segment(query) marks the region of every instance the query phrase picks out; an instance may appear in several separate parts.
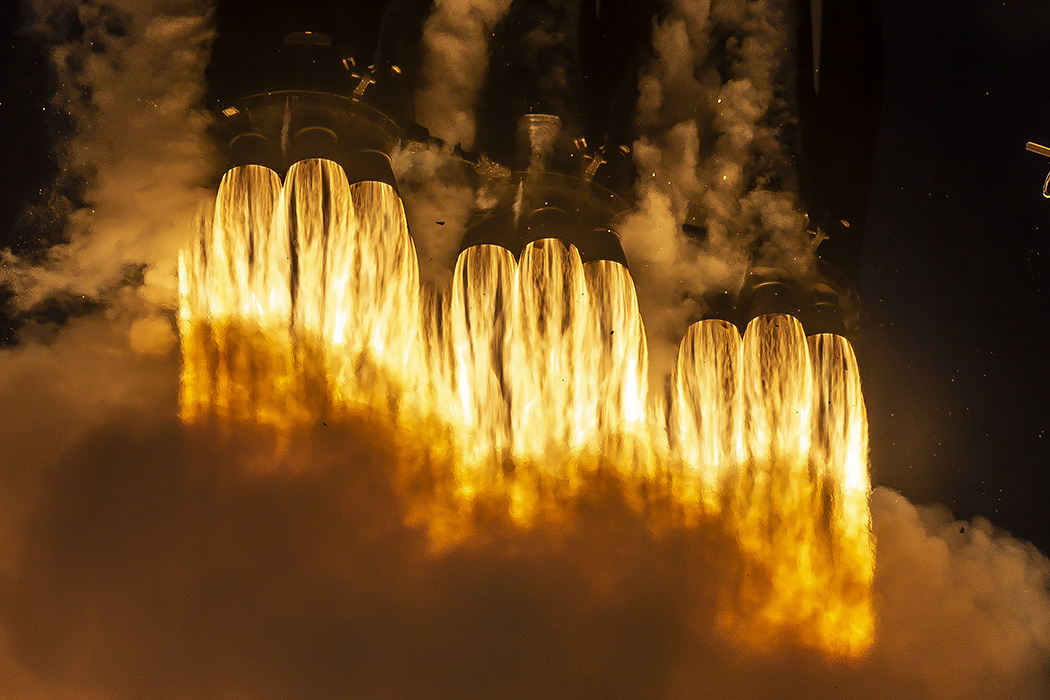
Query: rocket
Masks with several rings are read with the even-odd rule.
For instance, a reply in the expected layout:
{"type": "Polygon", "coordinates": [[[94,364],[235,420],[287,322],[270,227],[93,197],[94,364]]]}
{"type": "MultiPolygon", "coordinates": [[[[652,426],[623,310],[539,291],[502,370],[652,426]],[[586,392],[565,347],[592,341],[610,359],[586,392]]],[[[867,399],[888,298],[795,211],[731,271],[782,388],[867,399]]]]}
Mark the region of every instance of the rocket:
{"type": "MultiPolygon", "coordinates": [[[[216,131],[231,167],[256,163],[283,174],[295,161],[323,157],[341,164],[350,182],[377,181],[398,188],[390,157],[396,148],[428,148],[435,145],[480,195],[463,232],[460,250],[483,244],[502,246],[516,256],[532,241],[554,238],[577,249],[582,261],[607,260],[628,267],[618,228],[635,203],[635,166],[630,149],[639,135],[631,116],[649,33],[648,23],[623,45],[624,13],[651,14],[658,3],[602,3],[600,12],[573,14],[560,5],[541,8],[515,1],[492,37],[489,72],[477,108],[477,145],[443,144],[414,120],[412,105],[419,56],[377,53],[369,61],[336,49],[325,35],[314,32],[289,33],[275,55],[257,60],[263,83],[246,94],[229,96],[218,111],[216,131]],[[624,69],[620,89],[609,89],[609,62],[624,69]],[[596,121],[590,100],[607,113],[596,121]],[[616,47],[603,42],[605,36],[616,38],[616,47]]],[[[789,313],[800,319],[809,333],[830,332],[852,337],[859,329],[859,261],[878,112],[870,103],[879,97],[880,74],[876,23],[877,0],[849,4],[833,0],[800,0],[792,5],[797,19],[797,127],[792,133],[800,203],[807,214],[815,262],[805,274],[771,266],[756,257],[736,289],[720,290],[699,301],[705,318],[721,318],[743,328],[753,317],[769,313],[789,313]]],[[[681,232],[703,244],[706,234],[702,221],[686,220],[681,232]]],[[[394,24],[418,29],[429,6],[419,3],[420,18],[394,24]]]]}
{"type": "Polygon", "coordinates": [[[225,146],[228,168],[251,164],[265,166],[282,175],[295,162],[311,158],[325,158],[342,165],[350,182],[377,181],[397,187],[390,163],[390,152],[402,137],[402,128],[372,100],[376,84],[397,76],[399,68],[393,65],[360,67],[349,57],[340,56],[326,35],[314,32],[298,32],[287,35],[278,51],[267,89],[227,102],[220,110],[216,133],[225,146]]]}

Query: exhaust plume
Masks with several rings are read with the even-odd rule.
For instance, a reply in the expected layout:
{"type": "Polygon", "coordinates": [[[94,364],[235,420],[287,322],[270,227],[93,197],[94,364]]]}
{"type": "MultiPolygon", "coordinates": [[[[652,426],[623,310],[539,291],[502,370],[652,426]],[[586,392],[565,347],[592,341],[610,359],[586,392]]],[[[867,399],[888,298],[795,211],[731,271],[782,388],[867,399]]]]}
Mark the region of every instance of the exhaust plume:
{"type": "MultiPolygon", "coordinates": [[[[410,391],[376,391],[373,404],[356,399],[382,384],[368,357],[388,352],[406,372],[420,369],[412,328],[396,325],[417,306],[413,247],[394,189],[375,183],[343,183],[336,165],[307,160],[282,184],[264,168],[235,172],[203,234],[207,260],[183,257],[183,281],[197,283],[202,314],[173,319],[132,289],[111,289],[107,306],[62,327],[27,326],[18,347],[0,349],[0,695],[32,700],[335,697],[712,699],[932,700],[1042,698],[1050,694],[1050,563],[1043,553],[982,521],[957,523],[942,509],[915,506],[896,493],[877,488],[870,500],[875,549],[874,636],[866,653],[845,658],[790,635],[757,649],[723,634],[726,585],[756,568],[770,523],[791,515],[782,507],[748,520],[743,505],[744,527],[728,528],[715,506],[700,508],[654,478],[640,495],[638,475],[602,464],[560,480],[536,476],[534,489],[466,493],[472,485],[511,484],[508,460],[492,460],[488,482],[464,480],[447,424],[402,420],[410,391]],[[298,381],[304,385],[302,411],[266,402],[298,381]],[[188,421],[187,388],[194,380],[211,392],[188,421]],[[262,290],[274,315],[255,324],[235,322],[259,308],[262,290]],[[347,353],[317,353],[309,341],[321,334],[347,353]],[[277,242],[295,237],[299,278],[277,242]],[[273,224],[273,236],[256,240],[255,216],[273,224]],[[396,275],[373,261],[372,254],[396,261],[396,275]],[[179,350],[170,342],[175,322],[185,329],[179,350]]],[[[791,256],[795,216],[787,195],[757,174],[720,187],[720,174],[776,172],[779,145],[762,135],[776,92],[763,113],[729,88],[733,80],[757,79],[776,61],[744,40],[732,50],[758,57],[701,80],[683,69],[658,85],[703,86],[710,120],[675,113],[681,104],[662,93],[639,113],[666,113],[635,146],[636,158],[654,166],[627,242],[651,241],[646,251],[632,250],[651,313],[660,294],[679,303],[673,311],[645,317],[661,343],[700,313],[706,278],[730,286],[747,268],[737,237],[756,216],[780,234],[762,255],[791,256]],[[708,205],[706,243],[680,236],[681,224],[708,205]],[[724,121],[712,117],[718,97],[742,100],[724,121]],[[703,154],[721,154],[724,171],[712,170],[703,154]],[[739,148],[737,129],[764,145],[739,148]]],[[[619,416],[639,412],[638,387],[610,387],[629,375],[601,367],[638,367],[641,350],[608,366],[573,354],[583,339],[611,336],[580,299],[600,299],[632,319],[628,274],[607,261],[585,269],[570,249],[555,241],[531,246],[520,263],[494,246],[474,253],[457,273],[461,284],[494,268],[482,293],[447,305],[446,315],[477,334],[439,358],[457,369],[477,361],[444,406],[470,408],[483,390],[501,388],[504,350],[526,371],[509,378],[521,389],[507,411],[527,415],[531,396],[574,408],[584,404],[584,391],[557,385],[543,372],[568,357],[625,404],[607,414],[609,443],[627,443],[619,416]],[[506,282],[519,265],[528,270],[523,320],[510,329],[516,339],[542,325],[545,341],[524,352],[493,340],[498,326],[472,309],[512,306],[506,282]],[[542,295],[562,289],[564,304],[546,304],[542,295]]],[[[97,114],[84,106],[84,146],[73,165],[110,164],[143,187],[122,192],[100,169],[93,182],[96,216],[72,217],[70,239],[48,272],[22,278],[23,301],[57,288],[99,289],[123,263],[103,258],[107,249],[150,264],[160,278],[189,239],[161,214],[181,211],[201,171],[200,124],[189,118],[188,146],[156,142],[170,160],[131,168],[136,156],[115,137],[116,104],[128,98],[110,66],[78,43],[89,75],[102,75],[97,114]]],[[[800,337],[796,322],[784,317],[761,322],[749,345],[727,324],[694,325],[692,357],[719,377],[681,383],[680,397],[736,375],[733,363],[703,364],[705,342],[719,335],[747,345],[735,358],[753,368],[751,384],[716,394],[733,408],[769,399],[769,411],[734,412],[729,426],[754,425],[752,453],[794,440],[793,476],[803,476],[805,446],[833,462],[832,431],[852,433],[842,483],[868,506],[859,387],[814,381],[808,357],[830,377],[857,378],[844,339],[800,337]],[[810,435],[805,398],[850,406],[846,419],[810,435]],[[792,380],[802,388],[797,403],[779,402],[773,392],[792,380]],[[763,362],[778,351],[788,362],[763,362]]],[[[741,27],[755,37],[777,25],[750,13],[764,3],[691,7],[682,3],[660,60],[672,68],[674,42],[686,40],[695,67],[717,26],[741,27]]],[[[150,10],[106,40],[142,59],[154,53],[139,41],[155,23],[207,43],[203,8],[193,6],[180,23],[150,10]]],[[[441,173],[425,152],[395,156],[407,180],[441,173]]],[[[521,441],[581,425],[556,412],[518,432],[521,441]]],[[[727,451],[744,449],[737,438],[682,412],[672,419],[716,434],[727,451]]],[[[465,194],[433,188],[428,211],[468,206],[465,194]]],[[[435,269],[454,247],[438,233],[426,240],[435,269]]],[[[852,500],[813,498],[832,522],[852,500]]],[[[132,119],[131,133],[146,146],[148,129],[132,119]]],[[[750,592],[783,579],[754,577],[750,592]]],[[[483,415],[485,421],[518,425],[511,416],[483,415]]],[[[757,477],[749,486],[755,493],[775,490],[757,477]]],[[[192,74],[189,53],[171,61],[192,74]]],[[[601,363],[615,344],[595,343],[601,363]]],[[[728,472],[741,482],[755,471],[728,472]]]]}

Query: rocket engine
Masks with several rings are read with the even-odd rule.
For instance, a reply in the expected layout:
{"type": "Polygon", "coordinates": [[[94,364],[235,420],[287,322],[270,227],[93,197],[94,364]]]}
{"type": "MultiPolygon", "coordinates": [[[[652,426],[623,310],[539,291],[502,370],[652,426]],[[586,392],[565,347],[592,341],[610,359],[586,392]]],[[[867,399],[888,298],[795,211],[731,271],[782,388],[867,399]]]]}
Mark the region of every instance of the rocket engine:
{"type": "MultiPolygon", "coordinates": [[[[744,559],[739,597],[718,613],[727,633],[758,647],[784,633],[833,654],[857,656],[870,647],[874,627],[866,419],[855,356],[846,338],[857,330],[857,295],[848,278],[828,260],[813,260],[834,211],[794,187],[773,114],[748,123],[768,136],[716,177],[730,182],[724,190],[692,164],[694,177],[718,197],[687,199],[688,218],[672,244],[692,254],[721,236],[732,242],[733,277],[709,299],[682,296],[692,317],[669,373],[662,330],[659,362],[650,363],[650,343],[620,233],[645,185],[634,181],[631,147],[648,137],[598,125],[581,103],[586,90],[578,4],[512,2],[491,39],[490,71],[478,105],[475,145],[442,143],[413,121],[410,103],[413,63],[379,58],[365,68],[334,50],[326,36],[305,32],[287,36],[271,84],[225,103],[218,129],[230,158],[211,219],[204,218],[198,243],[180,258],[181,416],[185,422],[231,418],[284,430],[366,412],[390,421],[443,461],[419,513],[439,549],[465,532],[457,519],[483,496],[515,522],[529,523],[601,471],[616,475],[639,508],[665,499],[685,519],[720,518],[744,559]],[[414,185],[400,163],[422,154],[432,189],[443,188],[432,162],[443,158],[472,191],[454,196],[463,233],[448,288],[420,285],[421,261],[409,231],[412,197],[400,198],[395,172],[403,173],[405,193],[414,185]],[[798,201],[815,203],[809,250],[798,201]]],[[[835,81],[824,63],[818,89],[827,96],[835,81]]],[[[694,160],[711,151],[711,144],[698,144],[694,160]]],[[[628,72],[624,84],[638,86],[638,74],[628,72]]],[[[741,84],[726,75],[720,91],[741,84]]]]}
{"type": "Polygon", "coordinates": [[[465,234],[461,249],[481,244],[498,244],[518,256],[526,245],[538,240],[553,238],[576,247],[583,262],[606,260],[628,266],[615,222],[628,206],[624,200],[594,180],[594,174],[603,163],[600,153],[587,151],[583,137],[572,138],[563,131],[561,118],[548,114],[524,114],[519,121],[516,140],[517,156],[514,170],[496,170],[485,185],[498,194],[498,204],[478,217],[465,234]]]}
{"type": "Polygon", "coordinates": [[[388,115],[372,104],[369,88],[384,77],[401,69],[395,66],[358,68],[351,58],[338,56],[327,36],[313,32],[297,32],[286,36],[279,52],[278,63],[283,69],[275,75],[269,89],[237,99],[222,109],[217,131],[227,146],[228,168],[251,164],[264,166],[282,174],[296,162],[312,158],[324,158],[342,165],[350,184],[367,181],[383,182],[396,187],[389,154],[402,137],[402,130],[388,115]]]}
{"type": "MultiPolygon", "coordinates": [[[[514,4],[492,39],[493,65],[479,108],[478,153],[456,148],[457,171],[466,171],[487,202],[468,219],[459,250],[482,244],[500,245],[517,257],[530,242],[552,237],[577,248],[582,261],[605,260],[628,266],[618,230],[636,195],[630,145],[637,136],[626,127],[617,96],[607,105],[611,114],[599,123],[581,106],[588,80],[604,94],[609,93],[608,76],[593,77],[595,57],[613,49],[594,37],[620,35],[602,24],[601,16],[579,15],[553,8],[529,11],[514,4]],[[537,65],[563,73],[562,84],[537,86],[537,65]],[[522,39],[540,32],[549,39],[538,49],[522,39]]],[[[292,164],[308,158],[325,158],[341,165],[350,183],[373,181],[398,187],[389,157],[398,144],[423,147],[438,140],[412,120],[411,99],[415,57],[398,56],[404,66],[381,54],[368,66],[336,50],[325,34],[299,31],[286,36],[261,88],[223,103],[216,130],[232,167],[257,164],[283,174],[292,164]]],[[[754,316],[786,312],[801,320],[808,334],[830,332],[851,337],[859,330],[859,299],[854,285],[866,198],[836,195],[839,164],[847,162],[869,176],[872,158],[862,138],[856,147],[842,147],[843,93],[860,88],[877,94],[877,70],[859,63],[850,66],[850,81],[843,81],[841,67],[821,62],[822,50],[863,25],[864,13],[828,13],[821,4],[798,4],[798,106],[801,116],[797,145],[801,193],[818,252],[817,268],[802,275],[756,259],[736,289],[726,289],[700,300],[703,318],[720,318],[743,329],[754,316]],[[835,171],[822,178],[815,166],[835,171]]],[[[636,92],[639,60],[617,59],[629,71],[617,95],[636,92]]],[[[687,221],[683,234],[702,241],[705,229],[687,221]]],[[[612,23],[627,9],[613,5],[604,12],[612,23]]],[[[856,127],[871,132],[874,122],[856,127]]],[[[849,193],[866,190],[851,184],[849,193]]]]}

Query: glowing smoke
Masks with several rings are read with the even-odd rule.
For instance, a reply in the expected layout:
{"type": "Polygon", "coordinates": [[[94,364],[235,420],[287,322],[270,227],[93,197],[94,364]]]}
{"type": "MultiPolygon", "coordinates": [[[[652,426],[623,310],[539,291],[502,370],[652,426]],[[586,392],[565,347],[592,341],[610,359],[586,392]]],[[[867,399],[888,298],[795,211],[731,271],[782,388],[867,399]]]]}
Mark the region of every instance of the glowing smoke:
{"type": "Polygon", "coordinates": [[[423,28],[419,88],[415,97],[415,119],[446,145],[418,145],[397,149],[393,156],[393,166],[406,201],[406,213],[417,247],[421,279],[438,289],[447,286],[463,234],[478,197],[464,163],[452,157],[452,149],[458,145],[469,151],[475,147],[477,109],[488,71],[491,37],[511,5],[510,0],[436,0],[423,28]]]}
{"type": "Polygon", "coordinates": [[[704,311],[702,298],[716,292],[734,294],[740,289],[755,248],[758,260],[791,272],[805,272],[816,262],[798,205],[789,143],[791,50],[786,22],[789,3],[782,0],[714,0],[709,2],[671,1],[667,16],[653,28],[653,60],[643,72],[639,86],[638,122],[641,137],[633,146],[638,172],[638,208],[622,225],[623,241],[638,283],[655,363],[654,380],[670,371],[678,341],[687,326],[704,311]],[[683,223],[695,224],[707,232],[701,241],[682,234],[683,223]]]}
{"type": "Polygon", "coordinates": [[[397,148],[392,156],[392,164],[405,205],[407,219],[416,246],[420,269],[420,279],[440,289],[448,286],[460,244],[470,216],[478,206],[478,196],[471,175],[472,166],[453,157],[449,148],[432,145],[412,144],[397,148]]]}
{"type": "MultiPolygon", "coordinates": [[[[422,447],[364,418],[314,425],[285,445],[255,426],[233,426],[229,432],[184,432],[175,421],[178,363],[172,348],[165,349],[160,316],[140,323],[148,308],[136,294],[123,292],[106,311],[61,329],[28,329],[20,347],[1,351],[0,382],[0,695],[36,700],[164,698],[410,697],[459,698],[835,698],[940,700],[1046,698],[1050,634],[1050,564],[1041,553],[982,522],[956,523],[940,510],[916,508],[894,493],[877,489],[871,502],[878,549],[879,640],[868,659],[842,667],[790,646],[763,658],[738,653],[712,634],[712,592],[735,555],[717,529],[679,527],[658,535],[624,502],[615,481],[594,484],[569,520],[522,532],[489,512],[474,513],[478,536],[446,558],[428,556],[423,533],[405,525],[402,493],[393,481],[398,460],[422,447]]],[[[65,253],[65,271],[86,267],[84,259],[134,241],[139,261],[167,267],[179,241],[156,246],[128,232],[140,231],[145,199],[110,212],[112,226],[94,228],[65,253]]],[[[184,189],[139,175],[131,179],[190,200],[194,178],[174,178],[184,189]]],[[[107,72],[99,91],[119,91],[120,76],[107,72]]],[[[676,218],[669,199],[650,209],[676,218]]],[[[654,308],[657,287],[641,288],[654,308]]],[[[118,271],[118,263],[106,260],[107,276],[118,271]]],[[[49,271],[41,279],[69,281],[49,271]]]]}
{"type": "Polygon", "coordinates": [[[476,132],[475,111],[488,67],[489,41],[495,28],[510,6],[510,0],[435,0],[433,12],[424,24],[422,40],[421,85],[415,101],[417,121],[450,145],[460,144],[468,150],[473,147],[476,132]]]}
{"type": "Polygon", "coordinates": [[[593,485],[567,521],[524,532],[488,512],[474,514],[478,535],[447,557],[429,557],[424,533],[403,525],[404,500],[392,477],[405,450],[418,449],[366,419],[307,428],[282,447],[267,432],[242,424],[225,433],[181,430],[174,419],[177,357],[143,358],[122,343],[127,322],[118,318],[76,321],[54,345],[29,344],[6,352],[0,369],[1,441],[13,448],[0,455],[3,507],[0,686],[6,696],[44,700],[212,697],[285,698],[291,696],[482,697],[781,698],[1013,699],[1046,697],[1045,663],[1050,653],[1050,564],[1043,555],[985,524],[952,522],[942,511],[916,508],[895,493],[877,489],[872,503],[879,558],[876,591],[882,613],[878,641],[869,659],[842,667],[790,647],[764,658],[740,654],[712,634],[713,592],[734,551],[716,529],[682,527],[658,534],[623,501],[615,481],[593,485]]]}
{"type": "Polygon", "coordinates": [[[46,266],[33,268],[5,254],[0,280],[14,288],[21,306],[30,307],[58,290],[91,296],[120,284],[128,268],[148,263],[146,294],[170,304],[174,297],[174,267],[177,251],[186,239],[193,214],[205,194],[203,187],[213,168],[204,132],[209,117],[199,108],[212,33],[208,3],[199,0],[150,2],[139,0],[93,3],[58,0],[38,0],[33,3],[30,32],[48,48],[58,90],[51,103],[70,119],[74,133],[58,145],[63,168],[55,189],[79,189],[72,183],[81,183],[80,203],[49,201],[49,205],[68,212],[67,243],[51,249],[46,266]]]}

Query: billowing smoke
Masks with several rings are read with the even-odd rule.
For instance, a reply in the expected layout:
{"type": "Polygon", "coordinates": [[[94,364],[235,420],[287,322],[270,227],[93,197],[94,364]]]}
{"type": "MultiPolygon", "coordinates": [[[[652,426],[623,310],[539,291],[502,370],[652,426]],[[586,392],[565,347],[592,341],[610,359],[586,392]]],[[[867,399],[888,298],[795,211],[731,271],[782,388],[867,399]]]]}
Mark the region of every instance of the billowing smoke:
{"type": "Polygon", "coordinates": [[[803,215],[799,211],[790,147],[790,32],[786,30],[788,3],[783,0],[710,0],[705,2],[671,1],[666,17],[653,27],[652,60],[640,78],[637,120],[641,136],[633,146],[638,172],[638,206],[622,227],[624,245],[637,281],[657,376],[669,371],[683,329],[705,311],[704,304],[715,295],[738,293],[752,258],[795,274],[806,271],[816,263],[803,215]],[[682,224],[694,225],[698,235],[683,234],[682,224]]]}
{"type": "Polygon", "coordinates": [[[367,417],[319,422],[284,440],[250,425],[180,427],[175,418],[177,355],[144,356],[126,347],[129,319],[115,315],[73,322],[57,339],[42,338],[5,353],[0,372],[3,499],[0,551],[0,691],[6,697],[53,699],[365,697],[427,698],[688,698],[1001,699],[1046,697],[1050,634],[1050,562],[1032,547],[982,522],[956,523],[942,510],[916,507],[882,488],[874,493],[879,629],[870,657],[852,662],[828,660],[789,645],[762,655],[738,647],[714,631],[718,586],[737,561],[734,545],[715,525],[661,524],[658,506],[646,517],[627,505],[615,478],[596,479],[562,518],[522,531],[494,510],[478,509],[470,518],[476,534],[444,553],[431,552],[425,532],[411,525],[411,508],[442,463],[420,443],[367,417]]]}
{"type": "Polygon", "coordinates": [[[188,235],[193,214],[205,193],[202,187],[215,165],[204,135],[208,117],[199,109],[211,38],[210,3],[200,0],[78,2],[62,0],[35,0],[29,30],[48,49],[58,90],[53,99],[54,107],[67,115],[73,132],[58,144],[62,170],[54,189],[58,193],[47,206],[68,216],[65,232],[66,243],[51,249],[46,266],[32,267],[5,254],[1,281],[13,287],[22,306],[30,307],[57,291],[92,297],[120,285],[131,268],[147,263],[145,291],[157,300],[173,300],[176,252],[188,235]]]}
{"type": "MultiPolygon", "coordinates": [[[[419,437],[395,431],[373,416],[320,420],[289,437],[244,424],[183,426],[176,421],[178,364],[170,318],[132,289],[116,289],[105,309],[60,328],[27,327],[19,346],[0,351],[0,679],[0,696],[27,700],[342,697],[421,698],[631,698],[936,700],[1044,698],[1050,693],[1050,562],[1041,552],[982,521],[957,523],[942,509],[916,507],[889,490],[877,489],[871,503],[877,547],[877,637],[869,657],[849,663],[787,645],[767,654],[741,649],[714,631],[719,585],[740,554],[716,523],[681,523],[629,507],[615,477],[596,478],[559,520],[523,530],[495,510],[470,513],[474,536],[438,553],[414,522],[413,509],[445,466],[419,437]]],[[[113,21],[99,5],[46,7],[40,25],[68,67],[79,133],[69,145],[69,172],[86,172],[92,206],[71,216],[69,245],[56,249],[52,266],[19,279],[26,305],[58,287],[94,292],[121,275],[124,262],[148,263],[163,278],[176,248],[184,244],[206,158],[194,105],[209,31],[202,6],[124,7],[113,21]],[[74,41],[68,21],[75,17],[86,30],[74,41]]],[[[798,219],[789,194],[769,180],[783,162],[768,116],[780,108],[775,89],[759,95],[776,60],[756,48],[725,76],[694,72],[720,21],[762,37],[776,22],[683,2],[657,30],[660,79],[644,91],[640,115],[648,131],[634,152],[655,174],[641,187],[643,205],[624,236],[651,315],[660,303],[682,302],[648,326],[661,333],[697,312],[703,285],[736,281],[746,263],[735,236],[758,235],[740,222],[761,220],[775,232],[763,254],[790,258],[798,219]],[[670,95],[697,91],[702,110],[730,99],[735,112],[705,120],[670,95]],[[693,216],[709,231],[701,243],[679,236],[680,224],[693,216]],[[736,166],[747,185],[728,184],[736,166]],[[758,93],[740,88],[746,77],[758,93]]],[[[475,205],[451,184],[416,212],[450,228],[421,245],[419,259],[439,277],[463,222],[440,213],[475,205]]],[[[407,198],[414,173],[435,172],[434,154],[407,151],[396,158],[407,198]]],[[[733,51],[748,55],[746,36],[733,51]]]]}
{"type": "Polygon", "coordinates": [[[917,508],[898,494],[881,488],[873,494],[872,504],[875,535],[879,544],[876,589],[881,598],[881,629],[873,663],[887,667],[908,658],[912,667],[904,674],[918,684],[918,688],[893,688],[896,697],[973,698],[1041,698],[1050,692],[1050,595],[1050,561],[1031,545],[1013,538],[980,518],[971,523],[955,521],[944,506],[917,508]]]}
{"type": "Polygon", "coordinates": [[[414,240],[419,266],[420,279],[440,290],[449,285],[462,238],[471,214],[477,207],[478,195],[472,174],[473,168],[467,162],[454,157],[449,148],[435,145],[411,144],[396,149],[392,157],[392,164],[405,205],[407,221],[414,240]]]}
{"type": "Polygon", "coordinates": [[[460,144],[467,149],[473,148],[476,131],[475,112],[488,68],[489,42],[495,28],[510,6],[510,0],[436,0],[431,14],[423,27],[420,87],[415,100],[417,121],[439,138],[452,145],[460,144]]]}
{"type": "Polygon", "coordinates": [[[406,214],[416,243],[421,279],[439,289],[447,286],[463,234],[470,216],[476,208],[476,186],[464,162],[453,157],[453,148],[458,145],[469,151],[476,147],[477,109],[488,72],[491,40],[498,25],[509,9],[512,0],[436,0],[422,30],[419,87],[415,96],[415,119],[446,145],[415,145],[398,149],[393,156],[393,164],[406,204],[406,214]]]}

